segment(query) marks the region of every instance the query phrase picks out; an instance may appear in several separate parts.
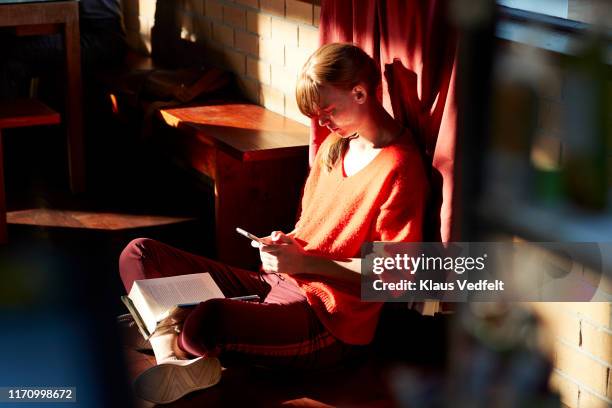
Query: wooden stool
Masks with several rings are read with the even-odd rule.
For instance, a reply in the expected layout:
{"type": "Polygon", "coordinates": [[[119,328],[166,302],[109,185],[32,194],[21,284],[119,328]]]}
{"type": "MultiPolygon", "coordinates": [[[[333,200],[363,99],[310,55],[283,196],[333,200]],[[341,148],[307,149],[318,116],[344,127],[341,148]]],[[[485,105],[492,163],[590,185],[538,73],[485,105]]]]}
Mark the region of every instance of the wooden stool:
{"type": "Polygon", "coordinates": [[[7,243],[7,237],[6,215],[5,192],[3,167],[2,130],[9,128],[15,128],[42,125],[60,124],[60,115],[41,102],[33,99],[20,99],[18,100],[12,100],[0,101],[0,243],[7,243]]]}

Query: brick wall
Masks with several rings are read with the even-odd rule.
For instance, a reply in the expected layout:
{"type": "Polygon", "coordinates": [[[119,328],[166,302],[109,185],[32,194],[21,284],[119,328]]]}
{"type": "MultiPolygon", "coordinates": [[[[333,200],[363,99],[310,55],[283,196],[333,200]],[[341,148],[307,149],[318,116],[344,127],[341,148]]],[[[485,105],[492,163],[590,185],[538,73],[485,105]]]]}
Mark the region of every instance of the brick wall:
{"type": "Polygon", "coordinates": [[[611,407],[612,401],[612,304],[603,302],[581,303],[563,303],[544,302],[528,304],[541,317],[551,334],[554,371],[551,377],[551,385],[561,393],[561,402],[572,408],[597,408],[611,407]]]}
{"type": "MultiPolygon", "coordinates": [[[[296,74],[307,58],[318,47],[318,25],[320,13],[320,2],[316,0],[179,0],[175,2],[176,20],[180,23],[181,38],[201,45],[209,61],[234,72],[245,95],[252,101],[305,124],[309,124],[309,120],[300,113],[295,102],[294,91],[296,74]]],[[[154,23],[156,0],[132,0],[132,7],[128,7],[125,20],[132,23],[127,29],[131,37],[141,37],[150,51],[150,31],[154,23]]]]}

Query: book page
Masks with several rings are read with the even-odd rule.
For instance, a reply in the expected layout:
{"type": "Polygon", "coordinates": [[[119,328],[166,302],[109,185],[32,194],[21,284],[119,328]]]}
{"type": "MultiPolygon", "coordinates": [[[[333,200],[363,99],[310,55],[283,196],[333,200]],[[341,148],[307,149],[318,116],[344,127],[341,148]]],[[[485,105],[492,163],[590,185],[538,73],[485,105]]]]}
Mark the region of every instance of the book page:
{"type": "Polygon", "coordinates": [[[177,304],[199,302],[214,298],[224,298],[223,294],[212,278],[209,273],[200,273],[170,277],[140,280],[135,282],[134,286],[138,285],[143,297],[147,299],[147,303],[151,310],[151,314],[155,316],[160,316],[177,304]]]}

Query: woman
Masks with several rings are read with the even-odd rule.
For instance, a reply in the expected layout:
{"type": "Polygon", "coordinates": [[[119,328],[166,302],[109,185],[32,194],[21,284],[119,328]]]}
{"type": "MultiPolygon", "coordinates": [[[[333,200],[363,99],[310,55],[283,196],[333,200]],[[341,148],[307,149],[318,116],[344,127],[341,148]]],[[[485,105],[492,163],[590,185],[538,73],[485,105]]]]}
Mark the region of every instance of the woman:
{"type": "Polygon", "coordinates": [[[258,294],[263,301],[258,303],[227,299],[215,299],[201,303],[185,318],[180,334],[172,333],[151,340],[159,365],[143,373],[136,382],[136,391],[141,397],[156,402],[170,402],[193,390],[213,385],[220,379],[220,367],[217,357],[228,359],[234,357],[268,366],[300,368],[318,368],[336,364],[356,348],[372,341],[382,304],[360,301],[360,250],[363,243],[371,241],[421,241],[427,181],[420,155],[408,132],[385,111],[376,96],[381,77],[376,64],[362,49],[349,44],[328,44],[317,50],[304,65],[297,82],[296,97],[301,111],[332,132],[320,148],[304,188],[301,215],[293,231],[286,234],[275,230],[262,244],[252,242],[259,248],[263,273],[234,268],[145,239],[134,240],[122,253],[120,261],[121,276],[128,292],[134,280],[208,271],[227,297],[258,294]]]}

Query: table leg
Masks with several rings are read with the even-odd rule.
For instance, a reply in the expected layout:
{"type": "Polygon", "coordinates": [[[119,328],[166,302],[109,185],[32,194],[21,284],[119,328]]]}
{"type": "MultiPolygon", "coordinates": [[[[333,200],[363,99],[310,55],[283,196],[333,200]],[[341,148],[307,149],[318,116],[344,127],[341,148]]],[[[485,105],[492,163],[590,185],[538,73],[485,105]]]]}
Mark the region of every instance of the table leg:
{"type": "MultiPolygon", "coordinates": [[[[214,185],[215,203],[215,241],[217,256],[220,261],[231,265],[254,270],[257,264],[258,255],[257,250],[250,246],[249,241],[236,233],[234,228],[239,227],[249,230],[248,219],[251,212],[249,208],[258,204],[253,202],[248,202],[248,176],[244,171],[242,163],[220,151],[216,151],[216,165],[214,185]]],[[[253,231],[252,226],[250,232],[256,234],[260,231],[253,231]]]]}
{"type": "Polygon", "coordinates": [[[80,37],[78,17],[77,12],[77,18],[69,21],[64,25],[65,57],[66,73],[66,116],[65,120],[67,133],[68,153],[70,185],[71,189],[74,193],[83,192],[85,189],[85,166],[83,132],[82,99],[81,67],[80,44],[80,37]]]}
{"type": "Polygon", "coordinates": [[[215,199],[216,242],[218,258],[222,261],[242,268],[253,269],[259,267],[259,252],[251,246],[249,241],[235,232],[235,227],[240,227],[252,233],[262,236],[270,234],[274,230],[289,232],[294,226],[298,216],[297,210],[307,170],[307,160],[306,151],[303,157],[267,161],[241,162],[219,150],[216,159],[215,199]]]}

